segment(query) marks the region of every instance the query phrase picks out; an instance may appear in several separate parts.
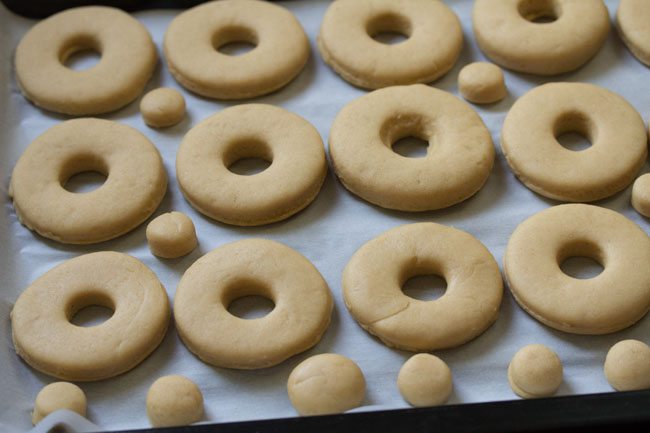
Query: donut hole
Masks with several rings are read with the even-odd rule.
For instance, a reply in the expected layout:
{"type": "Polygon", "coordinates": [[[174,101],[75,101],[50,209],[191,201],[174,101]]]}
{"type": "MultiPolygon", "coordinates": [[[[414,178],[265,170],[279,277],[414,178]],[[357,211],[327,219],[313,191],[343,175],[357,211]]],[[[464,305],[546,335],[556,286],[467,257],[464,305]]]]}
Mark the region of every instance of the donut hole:
{"type": "Polygon", "coordinates": [[[604,260],[602,252],[598,246],[591,242],[587,241],[574,241],[565,246],[560,252],[558,259],[558,264],[563,273],[575,279],[589,279],[594,278],[601,274],[604,270],[604,260]]]}
{"type": "Polygon", "coordinates": [[[243,176],[251,176],[263,172],[272,164],[273,158],[271,149],[265,142],[255,139],[244,140],[233,143],[226,151],[224,157],[224,163],[230,172],[243,176]]]}
{"type": "Polygon", "coordinates": [[[447,288],[447,281],[441,276],[433,274],[427,275],[418,275],[408,278],[402,286],[402,292],[407,296],[411,298],[423,301],[432,301],[438,299],[444,295],[447,288]]]}
{"type": "Polygon", "coordinates": [[[60,180],[63,188],[68,191],[74,193],[89,193],[101,187],[107,181],[108,175],[108,169],[105,163],[101,159],[91,155],[83,156],[64,164],[60,180]]]}
{"type": "Polygon", "coordinates": [[[396,140],[392,146],[392,150],[396,153],[404,157],[411,158],[421,158],[426,157],[429,144],[427,141],[417,137],[409,136],[396,140]]]}
{"type": "Polygon", "coordinates": [[[593,140],[592,131],[594,131],[593,125],[587,116],[581,113],[567,113],[561,117],[556,122],[554,134],[557,141],[564,148],[575,152],[579,152],[591,148],[593,140]]]}
{"type": "Polygon", "coordinates": [[[518,12],[524,19],[532,23],[539,24],[545,24],[555,22],[560,16],[561,11],[560,6],[555,0],[522,0],[518,6],[518,12]]]}
{"type": "Polygon", "coordinates": [[[403,42],[409,39],[412,33],[412,26],[411,22],[407,17],[394,13],[386,13],[377,16],[368,21],[366,29],[369,36],[377,42],[387,45],[395,45],[403,42]]]}
{"type": "Polygon", "coordinates": [[[75,326],[84,327],[92,327],[101,325],[110,319],[113,315],[115,311],[115,306],[112,300],[104,294],[92,293],[87,295],[73,299],[67,307],[67,317],[69,322],[75,326]]]}
{"type": "Polygon", "coordinates": [[[233,26],[220,29],[213,35],[212,44],[216,51],[229,56],[240,56],[246,54],[255,49],[258,44],[258,36],[254,30],[240,26],[233,26]]]}
{"type": "Polygon", "coordinates": [[[409,158],[421,158],[426,157],[431,143],[427,138],[432,135],[431,129],[420,115],[403,114],[396,118],[388,119],[382,126],[380,130],[380,136],[382,140],[392,151],[401,156],[409,158]]]}
{"type": "Polygon", "coordinates": [[[222,301],[229,313],[239,318],[249,320],[261,318],[266,316],[274,310],[275,306],[270,289],[264,283],[257,281],[245,278],[232,284],[230,288],[224,292],[225,295],[222,301]]]}
{"type": "Polygon", "coordinates": [[[99,42],[92,37],[88,36],[79,36],[65,43],[59,55],[60,62],[67,68],[77,71],[83,71],[91,69],[99,63],[101,59],[101,51],[99,42]]]}

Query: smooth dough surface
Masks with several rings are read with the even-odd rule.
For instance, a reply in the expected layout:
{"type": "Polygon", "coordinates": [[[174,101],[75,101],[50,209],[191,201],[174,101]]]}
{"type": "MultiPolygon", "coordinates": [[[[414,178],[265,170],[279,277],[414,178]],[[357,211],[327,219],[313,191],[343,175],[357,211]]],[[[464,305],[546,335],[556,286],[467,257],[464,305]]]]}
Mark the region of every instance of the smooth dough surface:
{"type": "Polygon", "coordinates": [[[445,403],[449,398],[453,389],[452,374],[450,369],[444,361],[432,354],[421,353],[413,356],[406,361],[399,372],[397,383],[400,392],[404,399],[411,405],[417,407],[424,407],[441,405],[445,403]]]}
{"type": "Polygon", "coordinates": [[[190,218],[184,213],[175,211],[163,214],[157,217],[147,225],[146,234],[149,247],[152,253],[158,257],[167,258],[177,258],[188,254],[195,249],[198,243],[194,224],[190,218]]]}
{"type": "Polygon", "coordinates": [[[316,268],[303,256],[291,248],[274,241],[259,239],[247,239],[224,245],[210,252],[195,262],[184,274],[177,288],[174,304],[174,315],[179,335],[186,346],[202,360],[215,366],[242,369],[256,369],[270,367],[312,347],[318,342],[329,325],[333,304],[332,297],[326,282],[316,268]],[[227,310],[231,302],[242,297],[251,295],[262,296],[272,300],[275,305],[273,310],[264,317],[249,320],[236,317],[227,310]]]}
{"type": "Polygon", "coordinates": [[[646,217],[650,217],[650,173],[647,173],[637,178],[633,185],[631,200],[632,205],[637,212],[646,217]]]}
{"type": "Polygon", "coordinates": [[[110,378],[132,369],[147,357],[161,342],[166,332],[170,316],[170,310],[166,291],[154,273],[140,261],[123,253],[105,251],[87,254],[69,260],[49,270],[25,289],[16,302],[11,313],[12,336],[16,353],[38,371],[64,380],[77,381],[92,381],[110,378]],[[75,325],[70,322],[77,312],[86,307],[95,305],[112,309],[114,314],[106,321],[96,326],[84,327],[75,325]]]}
{"type": "Polygon", "coordinates": [[[488,104],[500,101],[507,95],[507,91],[503,72],[499,67],[491,63],[485,62],[476,62],[465,66],[460,72],[458,79],[459,90],[463,98],[471,102],[479,104],[488,104]]]}
{"type": "Polygon", "coordinates": [[[20,42],[16,49],[15,60],[17,81],[24,95],[35,104],[48,110],[76,116],[106,113],[121,108],[135,99],[141,94],[157,63],[157,52],[150,35],[144,26],[128,14],[116,8],[97,6],[89,6],[69,9],[51,16],[33,26],[20,42]],[[101,58],[98,63],[89,69],[78,71],[65,66],[65,61],[72,55],[83,50],[91,50],[100,54],[101,58]]]}
{"type": "Polygon", "coordinates": [[[504,272],[511,291],[519,305],[532,316],[546,325],[561,331],[579,334],[606,334],[618,331],[632,325],[644,316],[650,308],[650,269],[647,265],[650,261],[650,238],[640,227],[617,212],[596,206],[581,204],[567,204],[552,207],[537,213],[520,224],[511,236],[504,257],[504,272]],[[604,267],[602,273],[591,279],[576,279],[564,273],[559,266],[569,257],[586,257],[594,259],[604,267]]]}
{"type": "Polygon", "coordinates": [[[464,102],[451,94],[425,85],[398,86],[374,91],[350,102],[338,113],[332,126],[329,138],[329,151],[336,174],[346,188],[365,200],[385,208],[407,211],[421,211],[445,208],[465,200],[477,192],[485,183],[493,166],[495,152],[490,133],[476,112],[464,102]],[[410,158],[402,156],[392,150],[393,143],[410,135],[429,142],[426,156],[422,158],[410,158]]]}
{"type": "Polygon", "coordinates": [[[380,339],[388,346],[411,351],[428,351],[459,346],[479,336],[497,319],[503,292],[503,284],[497,263],[482,243],[468,233],[435,223],[417,223],[398,227],[388,231],[364,244],[351,258],[343,272],[343,292],[345,304],[352,315],[363,328],[380,339]],[[444,296],[432,301],[424,301],[411,298],[403,293],[402,286],[410,277],[433,274],[442,276],[448,284],[444,296]]]}
{"type": "Polygon", "coordinates": [[[330,5],[323,20],[317,41],[322,58],[345,80],[359,87],[374,89],[390,86],[432,82],[449,71],[457,61],[463,44],[463,36],[460,22],[454,12],[442,2],[437,0],[337,0],[330,5]],[[372,37],[383,32],[400,33],[408,38],[396,44],[383,44],[372,37]]]}
{"type": "Polygon", "coordinates": [[[611,347],[607,354],[604,366],[604,372],[608,381],[613,388],[619,391],[632,391],[637,390],[650,389],[650,348],[646,343],[636,340],[623,340],[611,347]]]}
{"type": "Polygon", "coordinates": [[[508,367],[508,380],[514,392],[521,397],[526,398],[533,398],[553,396],[563,381],[563,368],[560,360],[556,353],[544,345],[538,344],[532,344],[524,347],[515,354],[508,367]]]}
{"type": "Polygon", "coordinates": [[[492,61],[511,70],[540,75],[554,75],[575,70],[594,57],[606,41],[610,28],[609,14],[607,8],[602,0],[475,0],[472,19],[474,34],[480,48],[492,61]],[[551,22],[533,22],[540,19],[555,19],[551,22]]]}
{"type": "Polygon", "coordinates": [[[646,0],[621,0],[617,12],[617,25],[620,36],[628,48],[638,60],[650,67],[650,3],[646,0]]]}
{"type": "Polygon", "coordinates": [[[157,88],[147,93],[142,99],[140,103],[140,110],[144,120],[147,125],[152,127],[161,128],[172,126],[184,119],[186,107],[185,100],[182,94],[176,90],[171,88],[157,88]]]}
{"type": "Polygon", "coordinates": [[[203,418],[204,410],[203,396],[198,386],[188,378],[178,375],[167,375],[159,378],[152,384],[148,391],[146,399],[146,408],[148,417],[152,426],[157,427],[185,426],[199,421],[203,418]]]}
{"type": "Polygon", "coordinates": [[[179,185],[186,199],[203,214],[218,221],[234,225],[251,226],[267,224],[285,219],[305,208],[316,198],[328,171],[323,142],[317,130],[302,117],[278,107],[262,104],[244,104],[225,109],[199,123],[186,134],[179,148],[176,159],[176,169],[179,185]],[[260,158],[272,163],[263,172],[248,176],[240,175],[230,171],[229,166],[243,158],[260,158]]]}
{"type": "Polygon", "coordinates": [[[647,158],[647,134],[643,120],[635,108],[620,96],[606,89],[587,83],[550,83],[534,88],[515,102],[505,119],[501,135],[501,145],[509,165],[519,179],[529,188],[539,194],[552,199],[575,202],[590,202],[608,197],[626,188],[634,179],[647,158]],[[577,152],[564,147],[556,139],[565,133],[578,133],[590,141],[591,147],[577,152]]]}
{"type": "Polygon", "coordinates": [[[187,10],[175,17],[165,33],[164,50],[169,70],[177,81],[187,89],[206,97],[220,99],[241,99],[264,95],[285,86],[299,74],[309,58],[309,42],[299,22],[287,9],[275,4],[258,0],[222,0],[208,2],[187,10]],[[247,42],[256,46],[251,51],[237,56],[220,53],[217,48],[233,42],[247,42]]]}
{"type": "Polygon", "coordinates": [[[44,237],[68,244],[91,244],[115,238],[135,228],[150,216],[158,206],[166,191],[167,178],[160,154],[154,145],[143,135],[134,128],[111,121],[91,118],[69,120],[55,125],[34,140],[20,157],[13,171],[9,191],[17,215],[22,224],[44,237]],[[107,178],[103,185],[90,192],[76,193],[65,190],[64,185],[71,176],[87,171],[103,173],[107,178]]]}
{"type": "Polygon", "coordinates": [[[56,382],[47,385],[41,389],[35,400],[32,416],[32,423],[35,425],[48,415],[58,410],[65,409],[75,412],[84,417],[86,416],[87,401],[86,396],[82,389],[76,385],[68,382],[56,382]]]}
{"type": "Polygon", "coordinates": [[[298,413],[303,416],[333,414],[340,413],[360,406],[365,398],[366,384],[364,376],[358,365],[345,356],[334,354],[319,354],[306,359],[294,368],[289,377],[287,387],[289,397],[292,404],[298,413]]]}

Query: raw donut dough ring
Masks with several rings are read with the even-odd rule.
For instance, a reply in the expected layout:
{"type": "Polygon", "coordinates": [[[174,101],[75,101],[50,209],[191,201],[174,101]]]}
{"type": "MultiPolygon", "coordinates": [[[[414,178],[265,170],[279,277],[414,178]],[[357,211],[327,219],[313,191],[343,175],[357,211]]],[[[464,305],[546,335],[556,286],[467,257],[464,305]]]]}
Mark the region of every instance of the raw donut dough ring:
{"type": "Polygon", "coordinates": [[[444,361],[434,355],[426,353],[421,353],[413,356],[406,361],[401,368],[398,375],[397,384],[402,397],[411,405],[415,407],[425,407],[443,405],[449,398],[453,389],[452,372],[444,361]]]}
{"type": "Polygon", "coordinates": [[[144,26],[128,14],[116,8],[97,6],[89,6],[70,9],[56,14],[34,25],[20,42],[16,50],[15,59],[17,80],[23,94],[36,105],[51,111],[77,116],[106,113],[122,108],[141,94],[157,63],[157,52],[150,35],[144,26]],[[88,48],[101,54],[101,59],[94,67],[78,72],[63,65],[71,55],[88,48]]]}
{"type": "Polygon", "coordinates": [[[186,110],[185,100],[182,94],[176,90],[171,88],[157,88],[147,93],[142,99],[140,103],[140,110],[146,124],[151,127],[158,128],[163,128],[172,126],[180,122],[184,118],[186,110]]]}
{"type": "Polygon", "coordinates": [[[473,11],[473,26],[474,34],[481,50],[494,62],[511,70],[540,75],[554,75],[575,70],[594,57],[606,41],[610,28],[609,16],[607,8],[602,0],[476,0],[473,11]],[[549,23],[536,23],[531,20],[547,16],[556,16],[556,20],[549,23]]]}
{"type": "Polygon", "coordinates": [[[9,193],[13,200],[16,213],[22,224],[44,237],[68,244],[91,244],[115,238],[135,228],[150,216],[158,206],[166,191],[167,179],[161,157],[155,146],[142,134],[129,126],[101,119],[86,118],[71,120],[55,125],[34,140],[19,159],[13,171],[9,193]],[[71,176],[86,171],[95,171],[106,175],[106,182],[95,190],[85,193],[71,193],[62,186],[71,176]]]}
{"type": "Polygon", "coordinates": [[[646,343],[636,340],[623,340],[611,347],[607,354],[604,366],[604,372],[608,381],[613,388],[619,391],[628,391],[650,389],[650,348],[646,343]]]}
{"type": "Polygon", "coordinates": [[[644,0],[621,0],[617,12],[617,26],[621,37],[628,48],[637,59],[650,67],[650,3],[644,0]]]}
{"type": "Polygon", "coordinates": [[[330,132],[329,151],[336,174],[347,189],[367,201],[385,208],[407,211],[421,211],[445,208],[465,200],[477,192],[485,184],[493,165],[495,152],[490,133],[474,110],[461,100],[447,92],[420,84],[418,85],[393,87],[374,91],[347,104],[337,115],[330,132]],[[416,136],[429,142],[426,158],[406,158],[394,152],[391,146],[398,140],[410,136],[416,136]]]}
{"type": "Polygon", "coordinates": [[[608,197],[626,188],[634,179],[647,158],[647,134],[643,120],[635,109],[619,95],[600,87],[584,83],[550,83],[535,88],[517,100],[505,118],[501,135],[501,145],[509,165],[520,180],[529,188],[539,194],[552,199],[575,202],[590,202],[608,197]],[[584,150],[574,151],[563,147],[556,137],[569,132],[577,132],[589,139],[592,146],[584,150]]]}
{"type": "Polygon", "coordinates": [[[105,251],[83,255],[69,260],[51,269],[31,284],[18,298],[11,313],[12,335],[16,353],[38,371],[64,380],[77,381],[94,381],[110,378],[130,370],[146,358],[161,342],[166,332],[170,317],[169,304],[165,289],[153,272],[137,259],[122,253],[105,251]],[[115,311],[107,321],[97,326],[83,327],[74,325],[70,321],[79,310],[90,305],[102,305],[115,311]]]}
{"type": "Polygon", "coordinates": [[[216,366],[240,369],[256,369],[270,367],[312,347],[319,341],[329,324],[333,303],[327,284],[318,271],[306,258],[287,246],[270,240],[248,239],[228,244],[215,249],[198,260],[185,272],[178,286],[174,303],[174,315],[178,332],[185,345],[203,361],[216,366]],[[226,308],[235,299],[250,295],[259,295],[271,299],[275,305],[274,309],[264,317],[248,320],[234,316],[226,308]]]}
{"type": "Polygon", "coordinates": [[[534,398],[547,397],[556,393],[563,380],[563,369],[561,361],[555,352],[543,345],[539,344],[532,344],[524,347],[515,354],[508,368],[508,380],[513,391],[522,398],[534,398]]]}
{"type": "Polygon", "coordinates": [[[250,98],[267,94],[283,87],[295,78],[305,66],[309,57],[309,42],[298,20],[285,8],[268,2],[256,0],[222,0],[209,2],[192,8],[178,15],[169,26],[164,37],[164,52],[170,72],[179,83],[189,90],[206,97],[220,99],[239,99],[250,98]],[[239,41],[249,42],[257,46],[241,56],[232,56],[216,51],[220,46],[239,41]]]}
{"type": "Polygon", "coordinates": [[[198,386],[188,378],[178,375],[169,375],[158,378],[149,388],[146,399],[146,408],[148,417],[152,426],[159,427],[185,426],[199,421],[203,418],[204,410],[204,403],[203,396],[198,386]]]}
{"type": "Polygon", "coordinates": [[[48,415],[58,410],[64,409],[73,411],[84,417],[86,416],[87,402],[85,394],[81,388],[74,384],[66,382],[54,382],[43,387],[35,399],[34,408],[32,415],[32,423],[35,425],[48,415]]]}
{"type": "Polygon", "coordinates": [[[351,258],[343,273],[343,292],[345,304],[352,315],[363,328],[380,339],[387,346],[410,351],[429,351],[459,346],[479,336],[497,319],[503,292],[503,284],[497,263],[487,249],[475,238],[466,232],[434,223],[417,223],[398,227],[388,231],[364,244],[351,258]],[[411,298],[403,293],[402,286],[411,277],[432,273],[443,276],[448,284],[445,294],[434,301],[423,301],[411,298]]]}
{"type": "Polygon", "coordinates": [[[390,86],[432,82],[449,71],[456,62],[462,48],[463,36],[460,23],[454,12],[441,1],[421,0],[337,0],[330,5],[325,15],[317,41],[323,59],[345,80],[359,87],[373,89],[390,86]],[[392,45],[384,44],[373,39],[373,35],[387,31],[399,32],[408,37],[405,41],[392,45]]]}
{"type": "Polygon", "coordinates": [[[225,223],[243,226],[263,225],[286,219],[309,205],[319,193],[327,172],[327,165],[323,143],[317,130],[304,119],[281,108],[262,104],[246,104],[228,108],[202,121],[186,134],[177,152],[176,167],[178,182],[185,197],[197,210],[209,217],[225,223]],[[227,167],[242,158],[259,157],[272,163],[264,172],[250,176],[244,176],[233,173],[227,167]]]}
{"type": "Polygon", "coordinates": [[[532,216],[519,225],[511,236],[504,257],[504,272],[511,291],[519,305],[533,317],[546,325],[561,331],[579,334],[607,334],[629,327],[643,317],[650,308],[650,269],[647,265],[650,261],[650,238],[640,227],[617,212],[605,208],[581,204],[566,204],[549,208],[532,216]],[[573,256],[585,256],[596,260],[605,268],[598,276],[588,279],[575,279],[563,273],[560,266],[563,261],[573,256]]]}

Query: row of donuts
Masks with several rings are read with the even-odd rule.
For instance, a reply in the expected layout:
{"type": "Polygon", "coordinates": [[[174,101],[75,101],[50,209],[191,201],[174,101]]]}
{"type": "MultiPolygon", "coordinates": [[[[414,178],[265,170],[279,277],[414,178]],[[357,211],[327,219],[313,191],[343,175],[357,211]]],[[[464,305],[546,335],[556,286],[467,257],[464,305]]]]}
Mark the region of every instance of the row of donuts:
{"type": "MultiPolygon", "coordinates": [[[[15,56],[17,79],[23,94],[37,105],[52,111],[79,116],[106,113],[123,107],[139,95],[153,72],[157,59],[156,48],[146,28],[126,13],[107,7],[81,7],[58,13],[36,24],[19,43],[15,56]],[[103,58],[95,67],[81,72],[66,68],[65,61],[74,53],[85,48],[99,52],[103,58]]],[[[304,67],[309,57],[309,41],[299,22],[289,11],[277,5],[258,0],[218,0],[194,7],[178,15],[170,24],[165,34],[164,51],[169,71],[183,87],[202,96],[219,99],[243,99],[270,93],[292,81],[304,67]],[[217,50],[230,42],[249,42],[256,48],[243,56],[230,56],[217,50]]],[[[389,86],[432,82],[449,71],[456,62],[462,48],[463,35],[459,20],[453,11],[440,1],[422,0],[337,0],[330,5],[324,17],[317,43],[324,60],[347,81],[364,88],[375,89],[389,86]],[[383,32],[397,32],[407,37],[406,41],[393,45],[380,43],[372,37],[383,32]]],[[[602,0],[502,1],[477,0],[474,5],[473,20],[474,32],[480,47],[494,62],[516,71],[545,75],[552,75],[577,69],[594,56],[604,43],[610,28],[608,11],[602,0]]],[[[642,0],[621,0],[617,16],[622,39],[641,61],[650,64],[650,5],[642,0]]]]}

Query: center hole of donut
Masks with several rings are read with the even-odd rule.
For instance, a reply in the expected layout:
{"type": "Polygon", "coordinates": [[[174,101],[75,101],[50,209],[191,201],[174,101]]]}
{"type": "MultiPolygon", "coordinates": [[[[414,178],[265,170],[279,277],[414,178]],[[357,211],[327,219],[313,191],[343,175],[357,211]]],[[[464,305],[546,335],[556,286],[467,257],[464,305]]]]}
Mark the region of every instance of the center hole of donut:
{"type": "Polygon", "coordinates": [[[95,294],[72,300],[67,309],[67,314],[69,322],[76,326],[85,327],[91,327],[100,325],[107,321],[113,316],[115,309],[113,302],[108,298],[101,294],[95,294]]]}
{"type": "Polygon", "coordinates": [[[253,157],[251,158],[242,158],[238,160],[231,164],[228,168],[233,173],[244,176],[249,176],[254,175],[265,171],[270,165],[272,163],[262,158],[253,157]]]}
{"type": "Polygon", "coordinates": [[[523,18],[532,23],[541,24],[551,23],[555,21],[559,18],[559,7],[555,0],[523,0],[519,3],[518,10],[523,18]]]}
{"type": "Polygon", "coordinates": [[[107,181],[107,176],[102,173],[95,171],[83,171],[69,177],[63,186],[67,191],[75,193],[87,193],[95,190],[102,186],[107,181]]]}
{"type": "Polygon", "coordinates": [[[604,268],[596,259],[583,256],[573,256],[565,259],[560,266],[561,270],[568,276],[578,279],[589,279],[597,276],[603,272],[604,268]]]}
{"type": "Polygon", "coordinates": [[[566,149],[577,152],[585,150],[591,147],[593,135],[597,132],[597,129],[590,119],[586,114],[579,112],[568,112],[560,116],[556,121],[554,128],[554,134],[558,143],[566,149]]]}
{"type": "Polygon", "coordinates": [[[392,150],[396,153],[404,157],[411,158],[421,158],[426,157],[429,144],[427,141],[414,136],[409,136],[396,140],[392,146],[392,150]]]}
{"type": "Polygon", "coordinates": [[[237,175],[248,176],[254,175],[263,172],[272,164],[273,156],[270,146],[260,139],[255,137],[239,139],[232,142],[224,154],[224,163],[229,170],[237,175]]]}
{"type": "Polygon", "coordinates": [[[569,150],[578,152],[579,151],[585,150],[592,146],[592,145],[588,138],[581,134],[573,132],[565,133],[557,137],[557,141],[565,148],[569,150]]]}
{"type": "Polygon", "coordinates": [[[423,301],[433,301],[443,296],[447,288],[447,283],[445,279],[438,275],[420,275],[409,278],[403,285],[402,290],[405,295],[411,298],[423,301]]]}
{"type": "Polygon", "coordinates": [[[412,32],[412,26],[410,20],[406,17],[391,13],[379,15],[368,22],[367,29],[368,35],[376,41],[383,44],[390,45],[395,45],[406,41],[410,36],[412,32]]]}
{"type": "Polygon", "coordinates": [[[223,54],[231,56],[241,56],[255,49],[258,44],[258,39],[254,30],[243,27],[237,26],[221,28],[213,37],[212,42],[215,50],[223,54]]]}
{"type": "Polygon", "coordinates": [[[232,56],[239,56],[247,53],[253,50],[256,46],[256,45],[246,41],[235,41],[220,45],[217,49],[220,53],[232,56]]]}
{"type": "Polygon", "coordinates": [[[82,71],[87,70],[93,67],[98,64],[101,58],[101,54],[94,49],[90,48],[85,48],[74,51],[66,57],[64,61],[64,65],[68,68],[77,71],[82,71]]]}
{"type": "Polygon", "coordinates": [[[275,307],[274,301],[264,296],[251,295],[241,297],[234,300],[228,305],[227,310],[233,315],[240,318],[249,320],[254,319],[261,318],[269,314],[275,307]]]}

